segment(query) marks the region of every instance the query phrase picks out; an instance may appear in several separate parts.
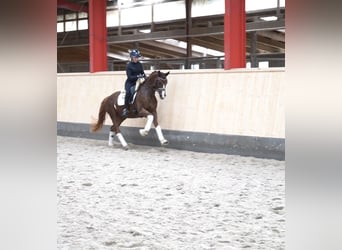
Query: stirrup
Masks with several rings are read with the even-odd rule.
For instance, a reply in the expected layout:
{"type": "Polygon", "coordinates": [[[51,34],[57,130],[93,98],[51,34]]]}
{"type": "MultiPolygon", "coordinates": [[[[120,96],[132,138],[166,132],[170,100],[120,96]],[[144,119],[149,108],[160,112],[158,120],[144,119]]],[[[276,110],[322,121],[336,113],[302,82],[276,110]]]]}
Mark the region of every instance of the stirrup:
{"type": "Polygon", "coordinates": [[[122,112],[122,116],[127,116],[129,112],[127,108],[125,107],[122,112]]]}

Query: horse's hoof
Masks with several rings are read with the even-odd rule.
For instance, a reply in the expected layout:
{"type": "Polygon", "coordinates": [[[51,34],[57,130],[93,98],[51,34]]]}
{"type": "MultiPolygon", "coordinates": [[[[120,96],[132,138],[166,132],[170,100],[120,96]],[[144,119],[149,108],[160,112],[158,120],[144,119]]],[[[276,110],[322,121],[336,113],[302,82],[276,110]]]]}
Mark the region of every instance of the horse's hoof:
{"type": "Polygon", "coordinates": [[[170,143],[165,139],[161,141],[161,144],[164,145],[168,145],[170,143]]]}
{"type": "Polygon", "coordinates": [[[140,129],[139,132],[141,136],[146,136],[148,133],[149,132],[144,129],[140,129]]]}
{"type": "Polygon", "coordinates": [[[127,151],[129,149],[128,146],[123,146],[123,148],[122,146],[123,150],[127,151]]]}
{"type": "Polygon", "coordinates": [[[113,145],[113,142],[109,142],[108,145],[109,147],[113,147],[114,143],[113,145]]]}

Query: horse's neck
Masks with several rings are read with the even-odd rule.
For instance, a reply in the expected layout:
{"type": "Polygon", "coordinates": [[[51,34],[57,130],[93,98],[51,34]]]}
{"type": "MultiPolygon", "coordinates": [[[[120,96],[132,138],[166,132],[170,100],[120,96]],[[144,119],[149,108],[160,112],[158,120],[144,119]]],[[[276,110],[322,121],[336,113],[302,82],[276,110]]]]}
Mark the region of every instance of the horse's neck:
{"type": "Polygon", "coordinates": [[[149,86],[146,82],[144,85],[143,83],[140,87],[140,91],[142,91],[149,94],[150,95],[154,95],[155,90],[154,90],[152,86],[149,86]]]}
{"type": "Polygon", "coordinates": [[[156,80],[154,79],[148,79],[148,81],[144,82],[140,87],[142,90],[143,88],[145,92],[146,91],[152,95],[154,95],[155,89],[154,90],[153,85],[152,83],[156,80]]]}

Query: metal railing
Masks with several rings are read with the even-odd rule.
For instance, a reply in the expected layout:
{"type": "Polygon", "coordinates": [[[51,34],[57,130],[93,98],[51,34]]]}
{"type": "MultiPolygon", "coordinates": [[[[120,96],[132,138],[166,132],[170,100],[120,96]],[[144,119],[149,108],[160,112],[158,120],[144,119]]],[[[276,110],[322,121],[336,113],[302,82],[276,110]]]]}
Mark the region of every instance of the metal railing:
{"type": "MultiPolygon", "coordinates": [[[[224,68],[224,56],[207,56],[209,57],[173,58],[149,59],[142,59],[140,60],[143,64],[145,70],[174,69],[209,69],[224,68]]],[[[259,67],[259,62],[268,62],[268,67],[285,67],[285,54],[272,55],[264,54],[265,55],[253,57],[253,62],[251,61],[251,57],[249,56],[246,57],[246,62],[250,63],[250,67],[255,68],[259,67]]],[[[83,72],[89,72],[89,62],[74,62],[72,63],[57,63],[57,72],[60,73],[83,72]]],[[[108,62],[108,71],[122,71],[126,70],[126,65],[129,61],[121,60],[117,60],[110,59],[108,62]]]]}

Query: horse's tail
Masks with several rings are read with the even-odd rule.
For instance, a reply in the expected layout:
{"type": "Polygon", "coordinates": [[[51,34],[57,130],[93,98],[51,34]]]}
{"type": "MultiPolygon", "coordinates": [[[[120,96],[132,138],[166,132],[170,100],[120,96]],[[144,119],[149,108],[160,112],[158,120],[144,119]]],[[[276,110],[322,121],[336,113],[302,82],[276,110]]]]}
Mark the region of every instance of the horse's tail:
{"type": "Polygon", "coordinates": [[[109,97],[106,97],[102,102],[99,111],[98,118],[97,122],[91,125],[91,131],[94,132],[95,132],[102,128],[103,124],[105,120],[106,114],[106,107],[107,101],[109,97]]]}

